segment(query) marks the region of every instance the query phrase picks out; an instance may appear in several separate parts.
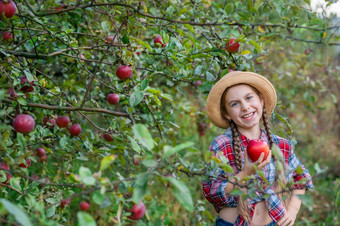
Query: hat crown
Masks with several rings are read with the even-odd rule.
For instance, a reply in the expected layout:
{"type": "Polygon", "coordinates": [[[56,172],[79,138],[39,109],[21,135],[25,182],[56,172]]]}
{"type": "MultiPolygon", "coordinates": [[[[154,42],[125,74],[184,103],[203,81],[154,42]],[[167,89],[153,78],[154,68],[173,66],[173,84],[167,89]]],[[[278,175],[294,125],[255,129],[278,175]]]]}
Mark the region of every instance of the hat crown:
{"type": "Polygon", "coordinates": [[[210,92],[207,99],[207,114],[212,123],[221,128],[228,128],[229,124],[227,120],[222,116],[220,107],[221,105],[221,98],[225,90],[230,87],[239,84],[246,84],[251,86],[257,89],[261,93],[265,100],[265,106],[267,115],[270,115],[274,110],[276,104],[277,98],[275,89],[268,79],[261,75],[253,72],[234,71],[229,73],[222,77],[219,81],[215,83],[210,92]]]}

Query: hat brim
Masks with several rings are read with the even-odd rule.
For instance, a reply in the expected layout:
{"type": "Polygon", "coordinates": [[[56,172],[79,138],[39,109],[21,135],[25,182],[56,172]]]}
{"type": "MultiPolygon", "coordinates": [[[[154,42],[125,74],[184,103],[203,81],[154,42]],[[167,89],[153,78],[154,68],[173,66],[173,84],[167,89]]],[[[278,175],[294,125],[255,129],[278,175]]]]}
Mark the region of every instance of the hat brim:
{"type": "Polygon", "coordinates": [[[233,71],[227,74],[218,81],[212,88],[208,96],[207,101],[206,110],[207,108],[207,114],[212,123],[218,127],[225,129],[229,127],[228,121],[223,118],[221,112],[220,106],[221,98],[225,90],[230,87],[239,84],[247,84],[257,89],[261,93],[265,100],[265,104],[266,114],[269,115],[273,112],[276,105],[277,97],[275,89],[268,79],[256,73],[252,72],[233,71]]]}

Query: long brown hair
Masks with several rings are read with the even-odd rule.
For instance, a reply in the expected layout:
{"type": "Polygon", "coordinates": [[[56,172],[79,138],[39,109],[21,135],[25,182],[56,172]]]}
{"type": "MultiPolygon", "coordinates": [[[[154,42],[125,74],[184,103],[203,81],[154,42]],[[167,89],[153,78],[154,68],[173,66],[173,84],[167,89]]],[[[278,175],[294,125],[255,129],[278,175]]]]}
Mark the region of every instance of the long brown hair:
{"type": "MultiPolygon", "coordinates": [[[[228,88],[224,91],[224,92],[221,98],[220,107],[222,115],[222,117],[226,120],[227,120],[231,127],[233,143],[233,149],[235,153],[236,166],[239,171],[243,170],[242,159],[242,151],[239,132],[237,126],[234,121],[226,119],[227,112],[225,104],[225,98],[228,88]]],[[[251,222],[251,217],[248,210],[248,200],[243,200],[240,196],[238,199],[238,209],[239,213],[247,222],[251,222]]],[[[269,143],[270,149],[271,149],[274,143],[272,135],[270,131],[270,127],[266,113],[265,107],[263,107],[262,116],[263,125],[267,135],[269,143]]],[[[249,85],[255,92],[257,95],[265,101],[261,94],[256,88],[249,85]]],[[[280,193],[279,197],[282,202],[282,193],[280,193]]],[[[284,185],[286,183],[285,178],[286,177],[283,177],[283,181],[284,185]]],[[[272,157],[275,162],[274,156],[272,156],[272,157]]]]}

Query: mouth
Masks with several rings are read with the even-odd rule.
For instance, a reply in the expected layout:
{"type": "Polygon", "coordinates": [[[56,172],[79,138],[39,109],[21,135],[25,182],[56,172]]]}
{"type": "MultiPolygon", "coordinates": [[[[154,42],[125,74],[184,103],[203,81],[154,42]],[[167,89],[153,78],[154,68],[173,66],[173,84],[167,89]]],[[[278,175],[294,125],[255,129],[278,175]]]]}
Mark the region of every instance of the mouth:
{"type": "Polygon", "coordinates": [[[254,112],[247,114],[241,117],[241,118],[245,119],[249,119],[256,113],[254,112]]]}

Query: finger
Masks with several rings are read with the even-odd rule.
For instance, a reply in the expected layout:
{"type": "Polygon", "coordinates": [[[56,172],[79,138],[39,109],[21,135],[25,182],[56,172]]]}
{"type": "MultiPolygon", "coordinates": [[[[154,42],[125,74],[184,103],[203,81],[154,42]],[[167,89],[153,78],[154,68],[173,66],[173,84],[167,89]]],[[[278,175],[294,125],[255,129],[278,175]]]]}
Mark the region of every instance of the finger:
{"type": "Polygon", "coordinates": [[[271,161],[272,153],[270,149],[269,152],[269,153],[265,161],[269,163],[271,161]]]}
{"type": "Polygon", "coordinates": [[[283,216],[278,222],[277,220],[277,224],[280,226],[281,226],[284,221],[285,221],[286,217],[287,216],[283,216]]]}
{"type": "Polygon", "coordinates": [[[259,165],[261,163],[262,163],[264,155],[264,152],[262,152],[258,159],[254,164],[259,165]]]}
{"type": "Polygon", "coordinates": [[[289,225],[289,226],[293,226],[294,224],[294,220],[292,220],[289,225]]]}

